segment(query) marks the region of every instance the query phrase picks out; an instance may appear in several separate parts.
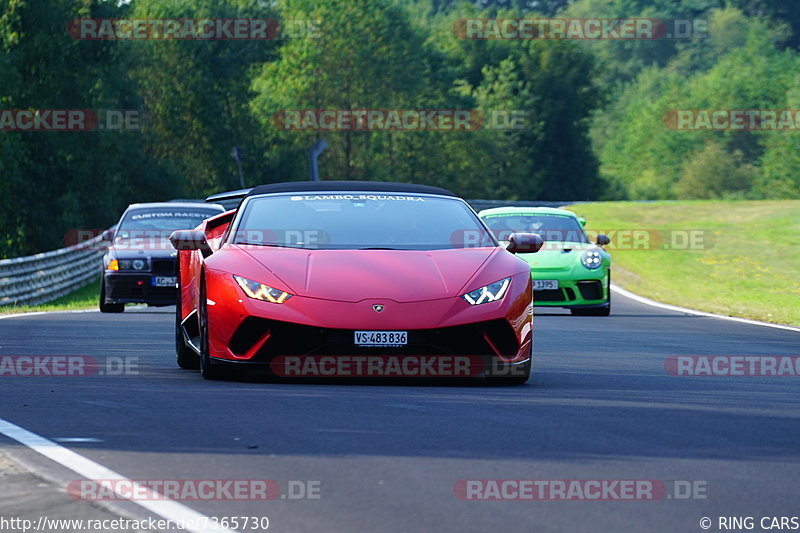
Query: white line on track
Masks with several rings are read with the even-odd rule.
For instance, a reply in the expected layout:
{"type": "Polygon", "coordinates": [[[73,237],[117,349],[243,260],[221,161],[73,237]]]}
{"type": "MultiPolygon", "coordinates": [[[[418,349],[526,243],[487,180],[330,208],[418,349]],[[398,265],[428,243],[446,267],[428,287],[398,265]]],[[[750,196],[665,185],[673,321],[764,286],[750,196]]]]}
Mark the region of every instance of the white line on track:
{"type": "Polygon", "coordinates": [[[753,325],[773,328],[796,332],[800,332],[800,328],[786,325],[776,324],[748,319],[715,314],[705,312],[662,303],[645,298],[612,284],[611,289],[615,292],[625,297],[646,305],[677,312],[706,317],[731,321],[753,325]]]}
{"type": "MultiPolygon", "coordinates": [[[[56,314],[60,313],[67,314],[94,313],[99,312],[99,309],[79,309],[75,310],[62,310],[40,311],[18,313],[0,314],[0,320],[4,319],[51,314],[56,314]]],[[[133,305],[125,308],[128,310],[147,309],[147,305],[133,305]]]]}
{"type": "MultiPolygon", "coordinates": [[[[0,418],[0,433],[22,444],[32,450],[63,466],[79,475],[91,480],[106,479],[124,480],[130,482],[131,492],[136,493],[137,489],[149,491],[154,498],[163,498],[157,492],[141,485],[52,441],[5,420],[0,418]]],[[[162,499],[155,501],[130,500],[125,495],[115,491],[120,498],[126,499],[156,514],[165,519],[186,524],[193,522],[196,527],[184,529],[196,533],[214,532],[221,533],[235,533],[234,531],[215,524],[204,515],[184,505],[170,500],[162,499]]]]}
{"type": "Polygon", "coordinates": [[[43,315],[47,314],[62,313],[68,313],[72,314],[77,313],[85,313],[100,312],[96,309],[82,309],[80,310],[74,310],[52,311],[41,311],[20,313],[16,313],[4,314],[0,315],[0,320],[5,319],[22,317],[43,315]]]}

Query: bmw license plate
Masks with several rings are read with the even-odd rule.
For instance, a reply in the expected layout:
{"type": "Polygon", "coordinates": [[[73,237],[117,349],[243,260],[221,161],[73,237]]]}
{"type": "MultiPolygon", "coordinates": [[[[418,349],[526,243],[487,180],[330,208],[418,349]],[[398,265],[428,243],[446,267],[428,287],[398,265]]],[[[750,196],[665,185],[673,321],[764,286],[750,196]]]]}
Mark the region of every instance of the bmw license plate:
{"type": "Polygon", "coordinates": [[[172,277],[166,276],[153,276],[151,283],[153,287],[176,287],[177,281],[177,277],[173,276],[172,277]]]}
{"type": "Polygon", "coordinates": [[[407,345],[407,331],[355,331],[355,344],[364,347],[398,347],[407,345]]]}
{"type": "Polygon", "coordinates": [[[533,290],[557,290],[559,287],[558,280],[533,280],[533,290]]]}

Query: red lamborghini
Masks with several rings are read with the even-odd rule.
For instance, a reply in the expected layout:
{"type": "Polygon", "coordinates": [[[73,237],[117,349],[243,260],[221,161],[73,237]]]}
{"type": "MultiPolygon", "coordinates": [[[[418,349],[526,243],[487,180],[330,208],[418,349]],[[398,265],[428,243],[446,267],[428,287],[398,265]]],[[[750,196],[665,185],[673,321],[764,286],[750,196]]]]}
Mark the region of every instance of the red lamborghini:
{"type": "Polygon", "coordinates": [[[447,190],[429,186],[372,182],[320,181],[268,184],[244,191],[238,208],[204,221],[196,230],[175,231],[169,239],[179,252],[178,281],[180,295],[176,313],[177,362],[183,368],[200,368],[203,377],[215,379],[227,370],[258,364],[277,376],[482,376],[490,383],[524,383],[530,375],[532,350],[532,288],[529,264],[513,254],[537,252],[543,243],[537,234],[513,233],[504,249],[466,202],[447,190]]]}

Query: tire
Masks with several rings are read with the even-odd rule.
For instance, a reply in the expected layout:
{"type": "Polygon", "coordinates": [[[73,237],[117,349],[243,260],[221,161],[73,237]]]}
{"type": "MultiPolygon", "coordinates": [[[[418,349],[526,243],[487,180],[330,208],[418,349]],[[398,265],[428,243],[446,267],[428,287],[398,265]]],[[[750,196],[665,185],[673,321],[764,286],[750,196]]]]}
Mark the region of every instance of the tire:
{"type": "Polygon", "coordinates": [[[178,293],[176,305],[175,320],[175,333],[176,355],[176,361],[178,366],[183,369],[194,370],[198,369],[200,365],[199,356],[187,345],[184,340],[183,330],[181,326],[182,310],[182,303],[180,283],[180,275],[178,271],[178,293]]]}
{"type": "Polygon", "coordinates": [[[206,379],[213,380],[217,380],[223,378],[223,373],[221,369],[212,362],[209,353],[207,300],[204,277],[201,281],[201,286],[198,307],[198,317],[200,337],[200,350],[199,363],[201,375],[206,379]]]}
{"type": "Polygon", "coordinates": [[[572,315],[577,316],[610,316],[610,302],[609,305],[603,307],[593,308],[579,308],[570,310],[572,315]]]}
{"type": "Polygon", "coordinates": [[[522,375],[508,376],[489,376],[484,378],[487,385],[496,386],[508,386],[523,385],[529,380],[532,367],[532,355],[523,367],[522,375]]]}
{"type": "Polygon", "coordinates": [[[101,277],[101,284],[99,300],[99,308],[100,312],[105,313],[120,313],[124,312],[124,304],[109,304],[105,302],[105,280],[101,277]]]}

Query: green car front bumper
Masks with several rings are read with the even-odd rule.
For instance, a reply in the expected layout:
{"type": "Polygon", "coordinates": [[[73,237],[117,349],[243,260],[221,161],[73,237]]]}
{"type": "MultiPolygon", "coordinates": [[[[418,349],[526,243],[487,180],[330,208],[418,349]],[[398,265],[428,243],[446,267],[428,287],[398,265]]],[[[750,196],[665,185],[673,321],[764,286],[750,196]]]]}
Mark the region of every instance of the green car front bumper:
{"type": "Polygon", "coordinates": [[[535,285],[537,280],[554,280],[558,282],[558,289],[534,289],[534,306],[580,308],[593,308],[607,306],[609,301],[609,291],[610,267],[603,266],[594,271],[578,268],[551,270],[532,269],[532,275],[535,285]]]}

